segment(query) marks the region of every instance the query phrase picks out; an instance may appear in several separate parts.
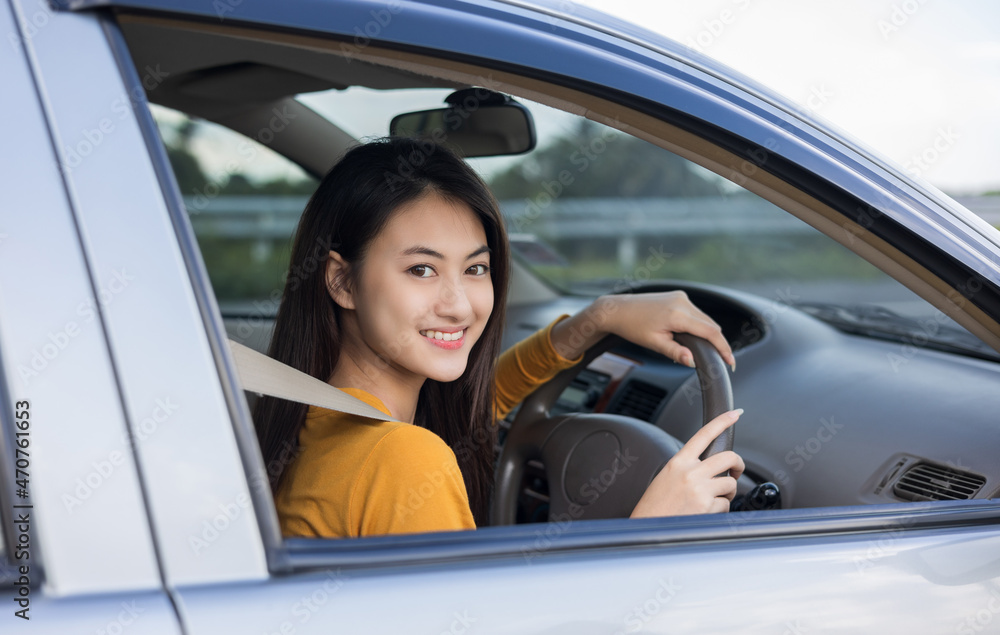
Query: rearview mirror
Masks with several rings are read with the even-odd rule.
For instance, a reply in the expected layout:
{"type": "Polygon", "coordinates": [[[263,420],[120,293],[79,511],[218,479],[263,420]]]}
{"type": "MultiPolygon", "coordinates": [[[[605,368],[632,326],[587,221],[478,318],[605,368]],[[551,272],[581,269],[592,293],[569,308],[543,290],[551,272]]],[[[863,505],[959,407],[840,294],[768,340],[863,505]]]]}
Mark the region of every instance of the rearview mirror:
{"type": "Polygon", "coordinates": [[[483,88],[470,88],[454,92],[445,99],[449,107],[396,115],[390,122],[390,135],[431,139],[436,142],[450,147],[462,157],[478,157],[522,154],[535,148],[536,139],[532,116],[524,106],[505,95],[483,88]]]}

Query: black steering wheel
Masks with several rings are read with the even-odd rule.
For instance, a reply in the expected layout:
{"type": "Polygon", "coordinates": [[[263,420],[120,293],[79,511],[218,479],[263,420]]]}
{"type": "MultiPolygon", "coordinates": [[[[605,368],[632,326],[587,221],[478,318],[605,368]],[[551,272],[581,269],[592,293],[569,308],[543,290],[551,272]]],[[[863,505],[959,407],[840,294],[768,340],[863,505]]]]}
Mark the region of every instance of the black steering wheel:
{"type": "MultiPolygon", "coordinates": [[[[525,465],[529,460],[538,459],[545,465],[550,497],[549,520],[571,520],[628,517],[654,477],[682,446],[681,442],[655,425],[629,417],[599,413],[550,416],[550,409],[575,376],[600,354],[623,343],[618,336],[607,336],[589,350],[579,364],[560,373],[529,396],[521,406],[508,433],[498,465],[492,512],[492,525],[515,524],[518,498],[525,465]]],[[[703,425],[733,407],[733,396],[727,368],[717,350],[704,339],[685,333],[676,333],[675,339],[692,351],[702,394],[703,425]]],[[[734,426],[730,426],[727,431],[715,439],[702,455],[701,459],[733,448],[734,426]]]]}

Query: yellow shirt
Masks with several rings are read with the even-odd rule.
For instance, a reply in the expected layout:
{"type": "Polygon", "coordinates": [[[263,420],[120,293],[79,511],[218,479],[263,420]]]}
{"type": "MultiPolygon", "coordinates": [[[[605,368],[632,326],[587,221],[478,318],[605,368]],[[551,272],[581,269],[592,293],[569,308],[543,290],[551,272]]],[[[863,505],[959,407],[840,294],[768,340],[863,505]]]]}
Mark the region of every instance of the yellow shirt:
{"type": "MultiPolygon", "coordinates": [[[[468,529],[475,528],[462,475],[454,452],[435,432],[404,422],[376,421],[311,405],[299,435],[299,454],[288,467],[275,501],[283,536],[342,537],[468,529]]],[[[502,354],[496,366],[496,415],[500,419],[537,387],[579,360],[566,360],[555,351],[550,338],[551,327],[565,315],[502,354]]],[[[376,396],[360,389],[344,388],[347,392],[389,415],[389,411],[376,396]]]]}

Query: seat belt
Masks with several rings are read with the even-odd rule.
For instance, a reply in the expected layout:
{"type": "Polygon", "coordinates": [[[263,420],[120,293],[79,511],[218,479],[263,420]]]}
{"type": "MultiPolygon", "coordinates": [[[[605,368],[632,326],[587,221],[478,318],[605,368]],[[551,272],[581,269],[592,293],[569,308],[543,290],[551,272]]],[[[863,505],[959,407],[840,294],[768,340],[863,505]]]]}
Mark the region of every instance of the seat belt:
{"type": "Polygon", "coordinates": [[[381,421],[398,421],[359,399],[309,375],[278,361],[251,348],[229,339],[229,346],[235,361],[242,389],[270,396],[329,409],[381,421]]]}

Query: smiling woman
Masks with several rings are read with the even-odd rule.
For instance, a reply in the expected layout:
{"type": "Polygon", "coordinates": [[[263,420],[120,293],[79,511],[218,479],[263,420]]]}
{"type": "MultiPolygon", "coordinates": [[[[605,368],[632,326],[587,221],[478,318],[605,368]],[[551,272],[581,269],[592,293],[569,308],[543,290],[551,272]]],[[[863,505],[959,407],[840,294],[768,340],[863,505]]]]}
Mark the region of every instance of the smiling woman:
{"type": "MultiPolygon", "coordinates": [[[[269,353],[272,357],[337,386],[348,388],[400,419],[418,424],[393,435],[391,440],[429,430],[436,434],[422,436],[440,457],[461,444],[464,486],[454,492],[462,499],[469,492],[472,514],[481,523],[486,517],[496,432],[492,425],[493,364],[498,354],[504,315],[502,306],[493,309],[494,293],[503,298],[508,284],[507,240],[497,206],[485,184],[458,158],[440,149],[432,159],[415,142],[385,140],[353,149],[329,172],[309,202],[297,229],[291,265],[307,257],[315,240],[328,240],[332,247],[325,273],[285,288],[269,353]],[[460,349],[447,350],[431,345],[421,331],[460,329],[466,330],[460,349]],[[421,166],[388,184],[402,156],[420,157],[421,166]]],[[[305,476],[312,456],[306,438],[296,436],[301,428],[306,436],[310,429],[304,405],[263,398],[254,409],[264,459],[272,461],[289,444],[306,450],[290,469],[272,475],[281,516],[290,519],[296,496],[312,496],[293,486],[297,475],[305,476]]],[[[364,477],[366,462],[393,429],[382,427],[369,443],[363,443],[357,465],[351,465],[340,445],[316,460],[323,465],[325,501],[334,489],[342,495],[320,512],[324,519],[346,511],[347,529],[334,535],[360,535],[365,529],[356,523],[349,503],[364,477]],[[345,471],[343,480],[330,472],[345,471]]],[[[366,505],[391,510],[393,501],[361,491],[366,505]]],[[[370,526],[371,533],[383,533],[394,528],[391,522],[370,526]]],[[[315,535],[330,535],[311,520],[303,520],[315,535]]],[[[372,464],[381,474],[397,458],[372,464]]],[[[470,516],[452,528],[470,525],[470,516]]]]}

